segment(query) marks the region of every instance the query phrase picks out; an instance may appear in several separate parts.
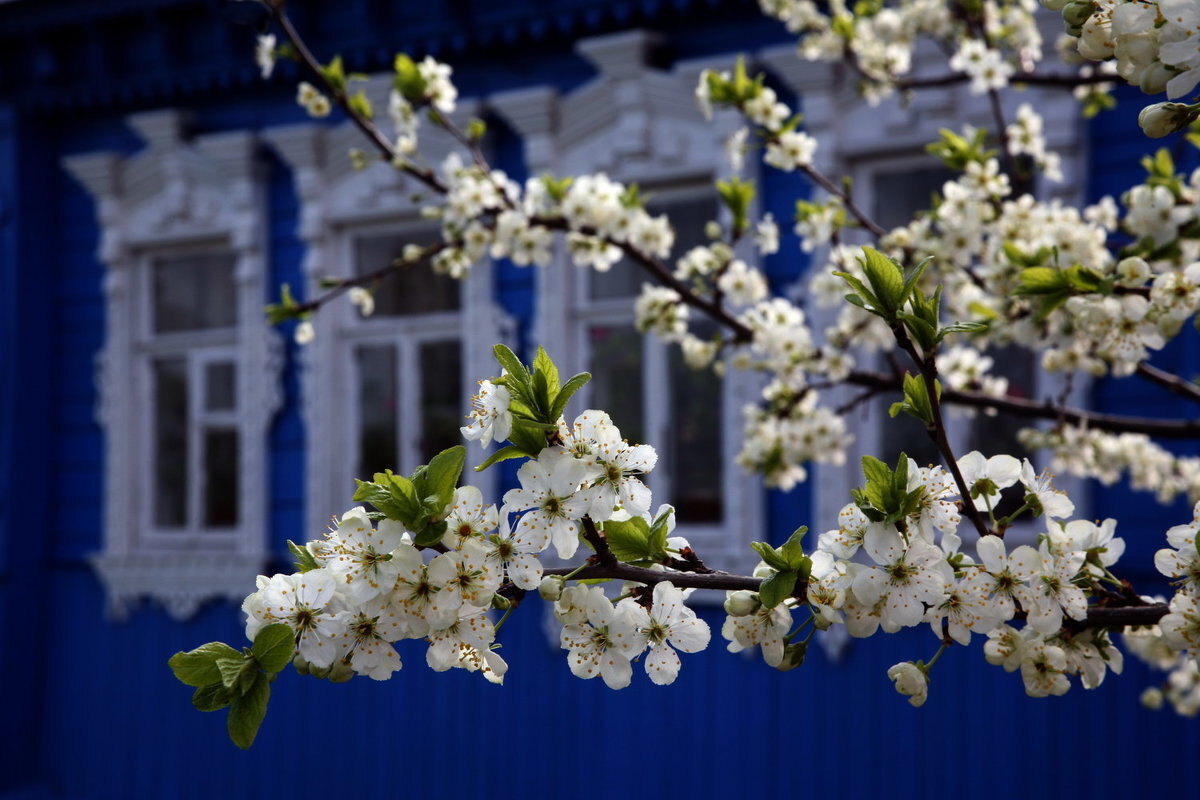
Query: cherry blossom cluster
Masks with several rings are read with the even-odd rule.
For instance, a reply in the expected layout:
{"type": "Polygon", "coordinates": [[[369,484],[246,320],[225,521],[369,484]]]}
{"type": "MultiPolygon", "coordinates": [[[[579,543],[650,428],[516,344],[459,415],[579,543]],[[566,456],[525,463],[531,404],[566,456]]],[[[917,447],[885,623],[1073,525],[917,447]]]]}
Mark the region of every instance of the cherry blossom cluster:
{"type": "MultiPolygon", "coordinates": [[[[1172,101],[1187,95],[1200,81],[1200,7],[1188,0],[1041,0],[1044,6],[1061,11],[1068,36],[1073,37],[1078,55],[1093,61],[1113,61],[1119,76],[1149,95],[1165,93],[1172,101]]],[[[1200,106],[1165,101],[1146,107],[1138,119],[1148,136],[1160,137],[1186,126],[1200,114],[1200,106]]]]}
{"type": "MultiPolygon", "coordinates": [[[[1001,536],[989,533],[975,542],[975,558],[962,549],[960,501],[951,475],[940,467],[919,468],[911,459],[902,468],[907,505],[900,519],[881,518],[876,475],[864,495],[841,511],[838,528],[822,533],[810,558],[805,588],[775,605],[750,592],[729,593],[726,608],[729,612],[723,631],[731,652],[758,645],[767,664],[787,669],[789,657],[803,659],[802,646],[797,652],[796,634],[810,621],[816,630],[842,623],[850,635],[860,638],[927,623],[939,642],[969,645],[973,634],[985,638],[984,650],[989,662],[1021,673],[1027,694],[1036,697],[1066,693],[1075,674],[1086,689],[1098,686],[1109,669],[1119,674],[1124,659],[1104,632],[1083,628],[1091,597],[1104,593],[1103,582],[1113,582],[1110,570],[1124,550],[1124,542],[1115,536],[1115,521],[1066,520],[1075,510],[1069,499],[1026,462],[1004,455],[989,458],[972,451],[957,462],[971,493],[971,503],[1002,531],[1014,518],[996,520],[1001,490],[1018,485],[1024,490],[1025,508],[1042,521],[1044,532],[1037,537],[1038,546],[1009,546],[1001,536]],[[809,618],[790,634],[796,610],[808,612],[809,618]],[[1012,626],[1018,616],[1025,625],[1012,626]]],[[[900,663],[888,671],[898,690],[918,706],[926,700],[930,662],[900,663]]],[[[778,571],[764,560],[756,573],[768,578],[778,571]]],[[[869,476],[883,465],[866,466],[869,476]]]]}
{"type": "Polygon", "coordinates": [[[763,12],[782,21],[799,37],[799,55],[806,60],[839,62],[848,59],[862,81],[863,96],[874,104],[893,93],[914,68],[915,52],[922,38],[931,39],[954,51],[948,67],[969,77],[971,90],[978,93],[1004,88],[1016,71],[1029,71],[1042,57],[1042,38],[1035,19],[1036,0],[988,0],[956,10],[953,5],[939,0],[911,0],[852,4],[837,0],[826,4],[809,0],[759,0],[763,12]]]}

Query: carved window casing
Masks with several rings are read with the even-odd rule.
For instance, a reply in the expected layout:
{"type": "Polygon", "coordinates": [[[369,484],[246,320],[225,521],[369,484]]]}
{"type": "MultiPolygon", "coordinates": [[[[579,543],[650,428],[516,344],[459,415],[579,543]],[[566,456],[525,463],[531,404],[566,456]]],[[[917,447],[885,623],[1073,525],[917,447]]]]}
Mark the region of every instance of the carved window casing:
{"type": "MultiPolygon", "coordinates": [[[[755,560],[747,543],[765,537],[764,493],[760,481],[733,463],[742,441],[742,407],[757,400],[758,377],[730,369],[722,380],[709,372],[694,372],[683,365],[678,348],[634,331],[633,301],[648,276],[626,261],[604,273],[577,268],[560,246],[552,265],[537,273],[537,312],[533,339],[544,344],[565,373],[588,370],[594,377],[571,408],[599,407],[609,411],[623,435],[655,446],[660,460],[648,480],[656,505],[669,502],[678,508],[677,534],[686,536],[704,558],[729,570],[752,569],[755,560]]],[[[690,247],[709,242],[702,231],[707,220],[724,220],[711,183],[729,172],[724,144],[739,125],[735,116],[721,113],[711,124],[703,119],[692,98],[701,68],[730,68],[734,57],[709,63],[687,62],[665,71],[650,66],[655,40],[651,33],[635,31],[581,41],[577,49],[598,71],[597,77],[563,97],[546,87],[511,91],[488,98],[489,107],[523,137],[528,174],[576,175],[602,172],[623,183],[635,183],[649,196],[648,211],[669,214],[678,234],[671,258],[677,258],[690,247]]],[[[692,331],[704,335],[704,321],[693,311],[692,331]]],[[[738,255],[754,264],[757,256],[748,248],[739,248],[738,255]]]]}
{"type": "Polygon", "coordinates": [[[267,297],[263,198],[253,133],[233,132],[185,138],[185,117],[170,110],[133,115],[127,121],[146,143],[134,156],[105,153],[69,157],[63,164],[95,199],[101,236],[98,258],[104,264],[105,340],[97,359],[98,420],[104,430],[104,547],[92,560],[105,586],[110,613],[121,618],[142,597],[161,603],[176,618],[187,618],[210,598],[241,599],[266,561],[268,547],[267,434],[280,401],[281,341],[263,317],[267,297]]]}
{"type": "MultiPolygon", "coordinates": [[[[375,312],[368,318],[343,298],[326,306],[313,318],[315,338],[301,350],[303,405],[307,445],[305,538],[320,536],[332,518],[354,505],[355,478],[369,478],[374,471],[389,468],[406,474],[447,446],[468,444],[463,482],[478,486],[486,497],[497,499],[497,469],[476,473],[470,470],[487,456],[477,443],[463,441],[458,427],[464,424],[475,382],[497,372],[491,347],[510,336],[510,324],[493,299],[493,266],[484,260],[460,281],[434,273],[425,262],[384,278],[375,288],[375,312]]],[[[377,162],[359,171],[353,168],[347,152],[361,145],[361,134],[348,123],[334,127],[305,124],[270,130],[265,136],[291,169],[301,204],[299,235],[306,247],[303,269],[308,298],[321,294],[320,280],[378,271],[401,253],[405,244],[427,245],[440,240],[437,224],[421,217],[420,195],[428,191],[388,164],[377,162]]],[[[422,128],[421,151],[435,165],[458,147],[445,133],[428,126],[422,128]]],[[[374,79],[366,87],[376,107],[386,107],[388,81],[374,79]]],[[[470,102],[460,102],[457,117],[466,118],[472,110],[470,102]]]]}

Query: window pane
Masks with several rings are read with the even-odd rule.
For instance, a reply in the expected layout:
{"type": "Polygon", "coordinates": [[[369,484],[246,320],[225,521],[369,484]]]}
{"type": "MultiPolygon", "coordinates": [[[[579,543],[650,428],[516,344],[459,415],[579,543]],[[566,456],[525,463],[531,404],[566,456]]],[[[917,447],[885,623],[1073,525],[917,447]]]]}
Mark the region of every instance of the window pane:
{"type": "Polygon", "coordinates": [[[930,166],[897,171],[876,173],[873,177],[874,203],[873,214],[875,219],[882,227],[889,229],[910,223],[917,212],[930,208],[932,194],[940,192],[945,182],[955,177],[955,173],[941,166],[930,166]]]}
{"type": "Polygon", "coordinates": [[[234,410],[236,406],[236,373],[235,366],[231,361],[206,364],[204,389],[205,403],[205,409],[209,411],[221,411],[234,410]]]}
{"type": "Polygon", "coordinates": [[[192,330],[232,327],[236,325],[236,296],[234,275],[235,259],[231,254],[200,254],[156,259],[152,271],[154,331],[164,333],[192,330]]]}
{"type": "Polygon", "coordinates": [[[206,429],[204,435],[204,527],[232,527],[238,524],[238,498],[239,452],[237,431],[228,429],[206,429]]]}
{"type": "MultiPolygon", "coordinates": [[[[1009,454],[1021,459],[1032,456],[1020,443],[1017,435],[1020,430],[1029,426],[1028,420],[1002,413],[990,417],[980,412],[971,420],[967,450],[978,450],[988,457],[999,454],[1009,454]]],[[[1026,399],[1033,399],[1035,382],[1034,355],[1025,348],[1010,345],[989,350],[987,354],[995,360],[991,374],[1009,379],[1007,394],[1026,399]]],[[[1006,516],[1016,511],[1024,502],[1024,489],[1019,483],[1002,491],[1002,496],[996,510],[998,514],[1006,516]]]]}
{"type": "MultiPolygon", "coordinates": [[[[678,257],[693,247],[706,244],[709,240],[704,231],[707,222],[716,218],[716,206],[712,197],[706,196],[671,201],[649,202],[646,210],[653,215],[667,214],[676,231],[676,239],[672,251],[673,257],[678,257]]],[[[624,258],[607,272],[601,273],[589,268],[589,297],[595,300],[638,296],[643,283],[650,279],[643,269],[624,258]]]]}
{"type": "Polygon", "coordinates": [[[397,418],[398,410],[396,393],[397,379],[396,349],[390,345],[360,346],[356,352],[359,380],[360,429],[358,434],[359,442],[359,460],[356,476],[368,480],[373,474],[389,469],[399,471],[397,448],[398,435],[397,418]]]}
{"type": "Polygon", "coordinates": [[[423,343],[420,348],[421,422],[421,439],[420,450],[422,463],[426,463],[441,451],[463,443],[459,427],[465,423],[463,416],[465,398],[462,389],[462,378],[461,347],[458,341],[423,343]]]}
{"type": "Polygon", "coordinates": [[[187,363],[184,358],[158,359],[153,362],[155,415],[154,456],[154,519],[157,526],[167,528],[181,528],[187,526],[188,446],[188,396],[187,363]]]}
{"type": "Polygon", "coordinates": [[[697,371],[686,366],[678,347],[670,347],[670,433],[667,444],[672,486],[669,500],[676,508],[678,521],[694,523],[718,523],[723,519],[722,482],[724,459],[719,457],[721,450],[721,380],[709,370],[697,371]]]}
{"type": "Polygon", "coordinates": [[[633,443],[646,443],[643,410],[642,353],[642,337],[629,325],[613,325],[609,326],[593,326],[588,329],[591,360],[588,368],[593,377],[590,383],[592,407],[608,411],[624,438],[633,443]]]}
{"type": "MultiPolygon", "coordinates": [[[[459,295],[460,282],[448,276],[436,273],[426,264],[422,263],[392,273],[380,281],[375,288],[375,316],[409,315],[458,310],[460,306],[459,295]]],[[[355,274],[361,275],[377,271],[401,256],[405,245],[413,243],[424,244],[437,239],[437,233],[431,229],[424,232],[413,232],[404,236],[382,235],[358,238],[355,242],[355,274]]]]}

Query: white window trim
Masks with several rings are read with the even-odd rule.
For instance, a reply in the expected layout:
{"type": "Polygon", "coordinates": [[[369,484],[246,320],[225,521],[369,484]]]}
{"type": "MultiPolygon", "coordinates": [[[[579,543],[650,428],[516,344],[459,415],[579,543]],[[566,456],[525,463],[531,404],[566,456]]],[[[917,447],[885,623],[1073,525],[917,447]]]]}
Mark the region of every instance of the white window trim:
{"type": "MultiPolygon", "coordinates": [[[[352,267],[354,239],[363,233],[429,226],[420,217],[420,204],[413,201],[413,194],[428,191],[389,165],[377,161],[363,170],[354,170],[347,153],[361,144],[361,134],[349,122],[332,127],[309,123],[267,130],[264,136],[292,170],[301,205],[299,234],[306,247],[303,269],[308,298],[320,295],[320,279],[332,275],[348,275],[352,267]]],[[[353,344],[366,330],[392,327],[394,341],[414,329],[399,316],[359,321],[356,310],[345,299],[330,304],[313,317],[315,339],[301,350],[303,406],[307,445],[305,539],[321,535],[332,517],[353,506],[359,410],[353,393],[344,390],[354,376],[353,344]]],[[[498,372],[492,353],[493,344],[513,338],[512,323],[493,299],[493,266],[486,260],[474,265],[460,285],[459,325],[463,358],[462,403],[464,417],[475,382],[498,372]]],[[[498,501],[498,469],[477,473],[471,470],[488,456],[477,443],[467,442],[467,462],[461,482],[479,487],[485,497],[498,501]]],[[[427,125],[421,131],[421,152],[435,165],[448,153],[461,151],[446,133],[427,125]]],[[[376,108],[386,107],[389,80],[377,77],[367,82],[366,90],[376,108]]],[[[453,117],[461,124],[476,111],[475,103],[461,100],[453,117]]]]}
{"type": "MultiPolygon", "coordinates": [[[[759,60],[801,97],[806,129],[820,141],[815,163],[827,176],[853,175],[856,201],[863,208],[872,208],[872,174],[937,163],[921,152],[942,127],[958,130],[966,123],[995,130],[988,98],[970,94],[966,84],[919,91],[907,106],[892,98],[870,108],[854,92],[855,79],[833,64],[801,62],[792,47],[775,47],[760,51],[759,60]]],[[[1077,204],[1084,200],[1081,177],[1087,167],[1087,135],[1075,100],[1064,90],[1031,88],[1018,97],[1006,96],[1005,115],[1011,125],[1018,105],[1027,101],[1044,117],[1047,148],[1062,155],[1063,182],[1039,186],[1039,197],[1077,204]]],[[[868,425],[855,430],[856,441],[848,450],[845,465],[817,465],[812,471],[814,530],[821,531],[836,527],[838,511],[851,500],[849,490],[862,484],[860,455],[878,453],[879,425],[868,425]]],[[[1060,396],[1066,385],[1064,377],[1035,370],[1037,396],[1060,396]]],[[[1088,507],[1086,482],[1061,476],[1055,483],[1072,497],[1081,511],[1088,507]]],[[[1078,375],[1067,400],[1076,406],[1086,403],[1091,383],[1078,375]]],[[[951,425],[952,446],[959,457],[963,456],[969,425],[951,425]]],[[[838,387],[828,393],[827,403],[835,407],[850,400],[855,393],[852,387],[838,387]]],[[[945,58],[927,48],[916,55],[917,73],[945,58]]],[[[837,313],[813,309],[813,327],[820,330],[833,323],[837,313]]],[[[814,267],[824,263],[828,251],[817,250],[812,257],[814,267]]],[[[1021,526],[1017,532],[1032,539],[1034,526],[1021,526]]],[[[804,295],[810,275],[805,275],[797,291],[804,295]]]]}
{"type": "Polygon", "coordinates": [[[103,550],[91,560],[105,586],[109,615],[122,619],[142,597],[161,603],[177,620],[192,616],[206,600],[223,597],[239,602],[268,556],[267,435],[271,420],[281,403],[282,342],[264,319],[266,265],[264,249],[265,209],[256,157],[257,141],[250,132],[219,133],[184,140],[185,119],[180,112],[169,110],[133,115],[127,119],[147,145],[134,156],[104,153],[67,157],[63,165],[95,198],[101,235],[98,257],[105,267],[106,336],[97,360],[98,420],[104,431],[105,491],[103,550]],[[197,246],[234,255],[238,310],[236,330],[226,339],[237,365],[236,401],[239,442],[238,526],[218,531],[155,532],[150,524],[151,503],[145,493],[153,420],[146,354],[140,351],[145,331],[137,326],[150,315],[146,285],[151,257],[197,246]]]}
{"type": "MultiPolygon", "coordinates": [[[[647,65],[655,36],[640,30],[582,40],[576,49],[597,68],[599,76],[563,97],[542,87],[499,94],[489,98],[489,105],[523,136],[529,174],[573,175],[604,172],[617,181],[636,182],[645,189],[656,186],[707,185],[729,174],[724,142],[741,125],[737,115],[722,111],[713,122],[705,122],[691,96],[702,68],[730,69],[734,54],[718,61],[681,63],[668,73],[647,65]]],[[[758,400],[759,376],[730,369],[722,383],[722,481],[724,522],[717,524],[679,524],[675,533],[688,538],[703,559],[730,571],[750,571],[757,560],[748,542],[766,537],[765,492],[758,477],[745,472],[733,461],[742,444],[742,407],[758,400]]],[[[534,341],[544,343],[566,373],[585,370],[587,349],[577,315],[583,313],[633,323],[632,300],[590,301],[582,312],[588,276],[573,264],[561,244],[550,267],[539,271],[534,341]]],[[[648,392],[656,380],[666,381],[666,345],[650,336],[643,349],[644,384],[648,392]]],[[[644,402],[649,442],[664,441],[670,422],[663,403],[644,402]]],[[[670,484],[665,462],[650,477],[650,486],[670,484]]],[[[754,264],[756,255],[747,246],[738,255],[754,264]]],[[[670,499],[656,494],[655,506],[670,499]]]]}

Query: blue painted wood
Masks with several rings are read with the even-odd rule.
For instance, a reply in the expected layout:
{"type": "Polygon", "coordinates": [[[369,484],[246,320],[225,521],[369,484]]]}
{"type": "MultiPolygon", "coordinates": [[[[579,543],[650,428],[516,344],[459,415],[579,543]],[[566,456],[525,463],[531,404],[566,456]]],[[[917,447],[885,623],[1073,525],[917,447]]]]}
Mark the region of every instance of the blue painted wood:
{"type": "MultiPolygon", "coordinates": [[[[803,669],[780,675],[750,657],[723,654],[719,634],[707,654],[685,657],[681,679],[670,688],[651,687],[638,665],[633,688],[616,693],[568,674],[564,654],[544,633],[541,604],[534,598],[516,612],[500,638],[513,669],[504,688],[463,673],[435,675],[424,665],[420,643],[402,644],[405,670],[385,685],[361,678],[339,687],[289,674],[280,678],[261,739],[250,753],[239,752],[225,739],[223,714],[199,714],[164,665],[167,655],[210,639],[242,642],[240,614],[230,604],[214,604],[184,625],[149,607],[122,625],[104,621],[102,588],[82,559],[100,545],[103,440],[93,418],[92,360],[102,342],[103,304],[92,201],[54,165],[63,154],[141,146],[119,120],[127,110],[181,103],[194,110],[198,132],[260,128],[302,119],[292,101],[288,73],[262,86],[246,61],[251,33],[211,23],[212,5],[174,0],[63,3],[0,5],[0,40],[57,24],[70,29],[0,53],[0,64],[38,50],[40,100],[0,113],[0,680],[10,689],[3,714],[0,797],[100,799],[301,796],[525,797],[662,795],[700,799],[806,792],[829,796],[1041,796],[1092,791],[1158,797],[1200,779],[1195,724],[1139,710],[1136,695],[1154,677],[1137,663],[1090,695],[1077,688],[1066,699],[1024,699],[1019,678],[985,664],[979,649],[949,653],[938,668],[928,706],[912,710],[893,692],[884,670],[898,660],[929,657],[937,643],[927,629],[852,645],[841,663],[831,664],[816,646],[803,669]],[[50,111],[77,114],[34,145],[22,131],[47,132],[50,111]],[[30,537],[25,512],[50,508],[51,521],[30,537]],[[46,491],[49,476],[72,487],[65,500],[46,491]],[[150,8],[130,27],[120,15],[150,8]],[[138,52],[116,53],[139,36],[138,52]],[[1115,738],[1124,757],[1109,755],[1115,738]]],[[[574,36],[612,29],[620,16],[635,24],[670,24],[668,58],[697,57],[726,49],[725,41],[785,41],[783,32],[724,2],[625,3],[489,3],[354,3],[355,12],[303,4],[325,53],[353,43],[352,63],[378,68],[392,48],[413,44],[467,54],[457,71],[467,95],[542,82],[568,89],[588,79],[591,69],[570,51],[574,36]],[[360,40],[363,17],[387,21],[360,40]]],[[[317,532],[301,530],[305,463],[295,347],[288,343],[284,408],[269,432],[272,548],[317,532]]],[[[266,163],[271,283],[301,284],[297,201],[287,169],[268,153],[266,163]]],[[[1093,194],[1118,191],[1140,178],[1132,154],[1145,145],[1141,137],[1101,116],[1093,129],[1093,194]]],[[[771,172],[762,178],[763,203],[781,223],[782,249],[766,263],[773,289],[781,291],[806,269],[790,229],[797,179],[771,172]]],[[[1104,492],[1093,512],[1134,519],[1123,535],[1160,532],[1177,509],[1159,510],[1147,497],[1119,488],[1104,492]]],[[[520,322],[521,344],[527,346],[537,272],[503,263],[496,275],[497,297],[520,322]]],[[[811,499],[804,488],[768,495],[769,539],[779,542],[810,515],[811,499]]],[[[525,177],[518,140],[494,125],[499,165],[516,178],[525,177]]],[[[1127,382],[1099,385],[1097,402],[1112,408],[1128,403],[1127,382]]],[[[1194,336],[1163,355],[1164,363],[1196,364],[1194,336]]],[[[1157,548],[1159,539],[1143,537],[1130,548],[1157,548]]],[[[721,617],[705,613],[716,633],[721,617]]]]}

